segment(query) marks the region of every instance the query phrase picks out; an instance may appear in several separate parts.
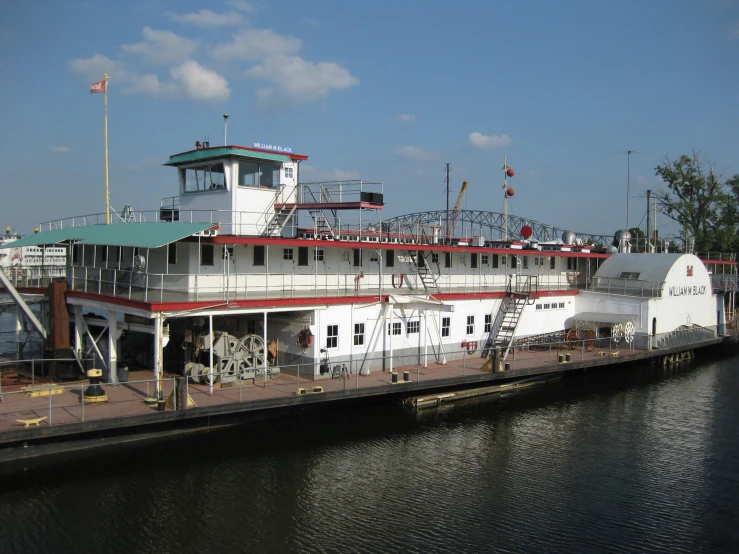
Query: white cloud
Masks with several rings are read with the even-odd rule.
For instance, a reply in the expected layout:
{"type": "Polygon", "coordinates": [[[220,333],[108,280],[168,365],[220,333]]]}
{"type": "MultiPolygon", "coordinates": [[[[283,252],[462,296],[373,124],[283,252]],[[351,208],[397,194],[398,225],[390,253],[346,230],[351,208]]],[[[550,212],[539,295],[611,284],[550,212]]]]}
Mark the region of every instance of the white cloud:
{"type": "Polygon", "coordinates": [[[160,64],[177,63],[187,59],[199,47],[197,42],[177,35],[170,31],[162,31],[153,29],[149,27],[145,27],[142,32],[144,42],[128,45],[122,45],[121,50],[125,52],[141,55],[144,63],[155,65],[160,64]]]}
{"type": "Polygon", "coordinates": [[[396,149],[396,154],[408,158],[416,160],[425,161],[432,160],[436,158],[434,154],[426,151],[418,147],[412,146],[407,146],[400,148],[396,149]]]}
{"type": "Polygon", "coordinates": [[[66,154],[70,152],[69,148],[65,146],[60,145],[58,146],[51,146],[50,149],[51,152],[58,153],[66,154]]]}
{"type": "Polygon", "coordinates": [[[91,57],[86,59],[75,59],[68,62],[70,67],[74,72],[79,74],[86,78],[90,83],[98,81],[102,79],[105,73],[109,74],[114,86],[117,80],[122,80],[126,78],[126,73],[123,62],[112,60],[104,55],[96,54],[91,57]]]}
{"type": "Polygon", "coordinates": [[[153,74],[132,75],[125,90],[129,94],[145,94],[156,97],[179,98],[208,102],[225,100],[231,95],[227,80],[216,72],[202,66],[194,60],[188,60],[183,63],[170,69],[170,74],[175,81],[169,82],[160,80],[158,76],[153,74]]]}
{"type": "Polygon", "coordinates": [[[305,182],[305,177],[311,180],[324,181],[338,181],[357,180],[361,178],[359,172],[351,170],[335,169],[319,169],[309,165],[300,164],[301,180],[305,182]]]}
{"type": "Polygon", "coordinates": [[[216,72],[203,67],[197,62],[193,60],[188,60],[179,66],[171,69],[170,73],[175,80],[180,84],[183,94],[188,98],[194,100],[211,101],[226,100],[230,95],[230,90],[228,86],[228,81],[216,72]]]}
{"type": "Polygon", "coordinates": [[[269,87],[258,89],[258,96],[261,103],[271,103],[283,101],[294,103],[301,103],[313,101],[326,97],[331,90],[340,90],[359,84],[359,79],[354,76],[345,68],[333,62],[309,62],[297,56],[270,56],[261,64],[253,67],[245,73],[249,77],[267,81],[279,86],[275,88],[269,87]]]}
{"type": "Polygon", "coordinates": [[[303,18],[302,23],[308,27],[316,28],[320,28],[322,24],[320,20],[312,18],[303,18]]]}
{"type": "Polygon", "coordinates": [[[479,149],[491,149],[500,148],[508,145],[512,142],[510,137],[504,134],[500,136],[490,135],[485,135],[479,132],[472,132],[469,136],[469,141],[471,145],[479,149]]]}
{"type": "Polygon", "coordinates": [[[174,21],[181,23],[198,25],[204,27],[215,27],[241,25],[244,24],[244,18],[242,14],[237,12],[217,13],[207,9],[204,9],[198,12],[179,14],[168,12],[167,16],[174,21]]]}
{"type": "Polygon", "coordinates": [[[398,119],[402,122],[406,123],[410,123],[414,122],[417,118],[417,116],[416,115],[408,114],[398,114],[398,119]]]}
{"type": "Polygon", "coordinates": [[[235,9],[242,11],[246,13],[254,13],[256,10],[256,5],[250,1],[244,0],[228,0],[224,3],[229,6],[235,9]]]}
{"type": "Polygon", "coordinates": [[[248,29],[235,34],[231,42],[218,44],[212,49],[212,57],[221,60],[231,60],[258,61],[270,56],[290,55],[298,52],[302,46],[302,41],[297,38],[279,34],[269,29],[248,29]]]}

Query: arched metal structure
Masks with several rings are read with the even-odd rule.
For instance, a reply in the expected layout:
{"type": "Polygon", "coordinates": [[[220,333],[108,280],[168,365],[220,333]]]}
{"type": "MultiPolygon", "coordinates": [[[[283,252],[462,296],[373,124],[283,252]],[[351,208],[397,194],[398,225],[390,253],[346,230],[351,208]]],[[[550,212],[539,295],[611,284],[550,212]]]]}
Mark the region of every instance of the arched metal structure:
{"type": "MultiPolygon", "coordinates": [[[[504,214],[494,212],[470,210],[462,210],[457,218],[453,229],[455,238],[472,238],[478,236],[483,236],[488,240],[503,240],[504,234],[504,214]]],[[[440,229],[439,236],[447,236],[444,227],[448,213],[444,210],[418,212],[389,218],[383,222],[383,227],[390,232],[419,234],[419,227],[426,233],[428,228],[436,227],[440,229]]],[[[508,238],[521,237],[521,228],[525,226],[531,227],[533,231],[531,239],[541,241],[560,241],[566,229],[556,227],[526,218],[508,214],[508,238]]],[[[613,235],[599,235],[584,233],[576,233],[577,238],[588,244],[601,245],[609,245],[613,239],[613,235]]]]}

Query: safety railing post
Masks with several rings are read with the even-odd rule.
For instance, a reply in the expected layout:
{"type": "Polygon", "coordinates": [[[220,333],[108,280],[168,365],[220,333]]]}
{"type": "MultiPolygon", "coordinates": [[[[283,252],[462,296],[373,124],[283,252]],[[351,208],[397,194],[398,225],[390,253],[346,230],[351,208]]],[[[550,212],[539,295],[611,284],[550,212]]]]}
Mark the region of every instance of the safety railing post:
{"type": "Polygon", "coordinates": [[[32,359],[31,362],[32,376],[31,374],[32,380],[32,385],[34,385],[35,381],[35,366],[34,359],[32,359]]]}
{"type": "Polygon", "coordinates": [[[50,385],[48,389],[49,407],[49,415],[48,420],[50,426],[52,423],[52,389],[50,385]]]}
{"type": "Polygon", "coordinates": [[[84,385],[81,385],[80,388],[81,409],[82,422],[86,421],[85,420],[85,411],[84,390],[84,385]]]}

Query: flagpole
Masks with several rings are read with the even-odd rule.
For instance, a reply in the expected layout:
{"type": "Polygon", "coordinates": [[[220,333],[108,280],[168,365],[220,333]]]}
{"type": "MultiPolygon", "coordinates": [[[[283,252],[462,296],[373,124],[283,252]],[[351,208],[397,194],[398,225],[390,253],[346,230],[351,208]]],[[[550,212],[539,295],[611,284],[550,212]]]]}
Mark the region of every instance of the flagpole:
{"type": "Polygon", "coordinates": [[[106,201],[106,225],[111,223],[110,207],[109,184],[109,173],[108,150],[108,92],[107,88],[109,77],[107,73],[104,76],[105,85],[104,94],[104,128],[105,150],[105,179],[106,201]]]}

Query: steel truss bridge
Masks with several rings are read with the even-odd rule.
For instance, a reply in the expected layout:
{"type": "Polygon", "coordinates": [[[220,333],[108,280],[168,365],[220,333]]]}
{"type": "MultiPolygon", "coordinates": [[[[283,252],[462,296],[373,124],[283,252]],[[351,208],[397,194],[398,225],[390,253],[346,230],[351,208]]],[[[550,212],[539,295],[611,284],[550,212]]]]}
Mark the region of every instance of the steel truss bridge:
{"type": "MultiPolygon", "coordinates": [[[[502,240],[504,236],[505,220],[504,214],[495,212],[468,210],[462,210],[456,219],[455,224],[451,225],[451,213],[444,210],[437,210],[407,214],[383,220],[383,226],[387,225],[390,232],[409,233],[417,233],[420,227],[425,233],[429,233],[428,229],[438,226],[442,237],[460,238],[471,238],[477,236],[483,236],[488,240],[502,240]],[[447,217],[449,217],[450,225],[448,234],[446,227],[447,217]]],[[[521,229],[525,226],[529,226],[533,231],[531,238],[541,242],[558,241],[562,240],[562,236],[567,230],[522,217],[508,214],[507,218],[508,238],[514,240],[522,238],[521,229]]],[[[587,244],[600,245],[610,245],[614,236],[583,233],[576,233],[576,237],[587,244]]]]}

